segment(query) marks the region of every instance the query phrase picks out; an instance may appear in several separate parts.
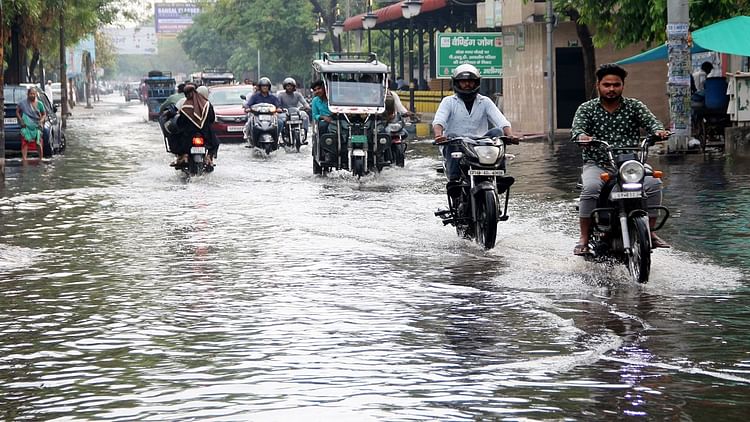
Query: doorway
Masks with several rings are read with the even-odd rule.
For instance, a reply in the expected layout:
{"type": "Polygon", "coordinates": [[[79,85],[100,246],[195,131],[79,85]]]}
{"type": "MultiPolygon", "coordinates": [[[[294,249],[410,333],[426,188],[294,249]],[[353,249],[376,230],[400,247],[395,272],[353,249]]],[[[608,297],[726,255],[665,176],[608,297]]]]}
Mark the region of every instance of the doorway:
{"type": "Polygon", "coordinates": [[[584,74],[583,55],[581,47],[564,47],[556,49],[555,55],[556,93],[557,129],[568,129],[572,127],[572,121],[578,106],[587,100],[584,84],[584,74]]]}

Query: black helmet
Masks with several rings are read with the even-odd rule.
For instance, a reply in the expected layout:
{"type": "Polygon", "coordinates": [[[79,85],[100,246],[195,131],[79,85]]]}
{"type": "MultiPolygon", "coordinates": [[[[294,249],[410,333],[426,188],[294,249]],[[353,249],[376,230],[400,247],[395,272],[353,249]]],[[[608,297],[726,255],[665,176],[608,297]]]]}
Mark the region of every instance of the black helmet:
{"type": "Polygon", "coordinates": [[[465,100],[469,100],[475,98],[480,88],[480,84],[481,78],[479,72],[476,67],[470,64],[462,64],[455,69],[452,75],[452,84],[454,90],[459,97],[465,100]],[[462,90],[458,84],[459,80],[476,80],[475,88],[468,90],[462,90]]]}
{"type": "Polygon", "coordinates": [[[293,78],[289,77],[287,77],[287,78],[283,80],[282,87],[286,88],[287,85],[291,85],[295,87],[296,87],[296,82],[293,78]]]}
{"type": "Polygon", "coordinates": [[[258,82],[257,85],[259,87],[266,85],[265,86],[271,87],[271,82],[269,78],[265,77],[261,77],[258,82]]]}

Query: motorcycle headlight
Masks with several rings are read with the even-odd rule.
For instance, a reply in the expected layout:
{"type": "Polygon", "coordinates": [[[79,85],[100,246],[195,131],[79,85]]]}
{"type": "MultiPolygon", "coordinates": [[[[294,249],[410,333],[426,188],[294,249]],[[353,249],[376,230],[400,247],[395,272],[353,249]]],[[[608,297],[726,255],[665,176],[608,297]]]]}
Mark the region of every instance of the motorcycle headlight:
{"type": "Polygon", "coordinates": [[[387,125],[387,131],[390,132],[397,132],[401,130],[401,124],[399,123],[391,123],[387,125]]]}
{"type": "Polygon", "coordinates": [[[632,160],[624,163],[620,166],[619,173],[620,179],[625,183],[638,183],[642,181],[645,175],[645,171],[644,167],[641,163],[637,161],[632,160]]]}
{"type": "Polygon", "coordinates": [[[480,164],[490,165],[495,163],[500,155],[501,150],[502,146],[488,146],[484,145],[482,146],[475,146],[474,150],[479,160],[480,164]]]}
{"type": "Polygon", "coordinates": [[[383,145],[387,143],[387,138],[379,138],[379,142],[382,146],[383,145]]]}

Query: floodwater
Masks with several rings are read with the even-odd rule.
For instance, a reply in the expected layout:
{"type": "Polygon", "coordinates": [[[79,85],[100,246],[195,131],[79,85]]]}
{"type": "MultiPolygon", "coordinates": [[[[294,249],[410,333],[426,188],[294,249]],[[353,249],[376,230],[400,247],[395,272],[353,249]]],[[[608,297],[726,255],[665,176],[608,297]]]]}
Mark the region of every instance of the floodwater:
{"type": "Polygon", "coordinates": [[[666,172],[665,203],[674,213],[662,235],[674,248],[654,251],[651,282],[643,286],[631,283],[624,268],[584,262],[571,254],[577,235],[574,187],[580,160],[575,145],[534,141],[509,148],[517,156],[509,170],[516,178],[508,221],[500,223],[497,247],[489,252],[459,238],[432,213],[445,203],[436,149],[427,141],[411,142],[406,167],[356,179],[342,172],[314,178],[308,147],[301,154],[277,152],[267,159],[253,157],[242,145],[222,145],[215,173],[190,180],[169,167],[157,124],[145,122],[146,107],[109,95],[91,111],[76,109],[68,125],[68,153],[41,164],[9,160],[0,206],[0,411],[6,420],[387,421],[570,420],[747,420],[750,402],[750,162],[718,156],[653,157],[652,164],[666,172]]]}

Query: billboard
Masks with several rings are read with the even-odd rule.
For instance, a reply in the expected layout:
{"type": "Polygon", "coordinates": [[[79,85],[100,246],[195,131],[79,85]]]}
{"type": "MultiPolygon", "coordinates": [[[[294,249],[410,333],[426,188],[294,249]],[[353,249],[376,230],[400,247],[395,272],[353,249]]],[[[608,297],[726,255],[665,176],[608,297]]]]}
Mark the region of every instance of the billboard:
{"type": "Polygon", "coordinates": [[[502,78],[502,56],[503,34],[498,32],[481,33],[436,33],[438,78],[446,79],[451,77],[452,72],[458,65],[466,63],[474,65],[479,71],[482,78],[502,78]]]}
{"type": "Polygon", "coordinates": [[[177,34],[192,25],[194,16],[200,13],[201,9],[198,5],[189,3],[154,3],[155,10],[154,17],[156,33],[163,34],[177,34]]]}
{"type": "Polygon", "coordinates": [[[156,33],[153,27],[136,27],[134,28],[105,28],[103,32],[109,37],[116,50],[115,54],[122,55],[154,55],[158,54],[156,33]]]}

